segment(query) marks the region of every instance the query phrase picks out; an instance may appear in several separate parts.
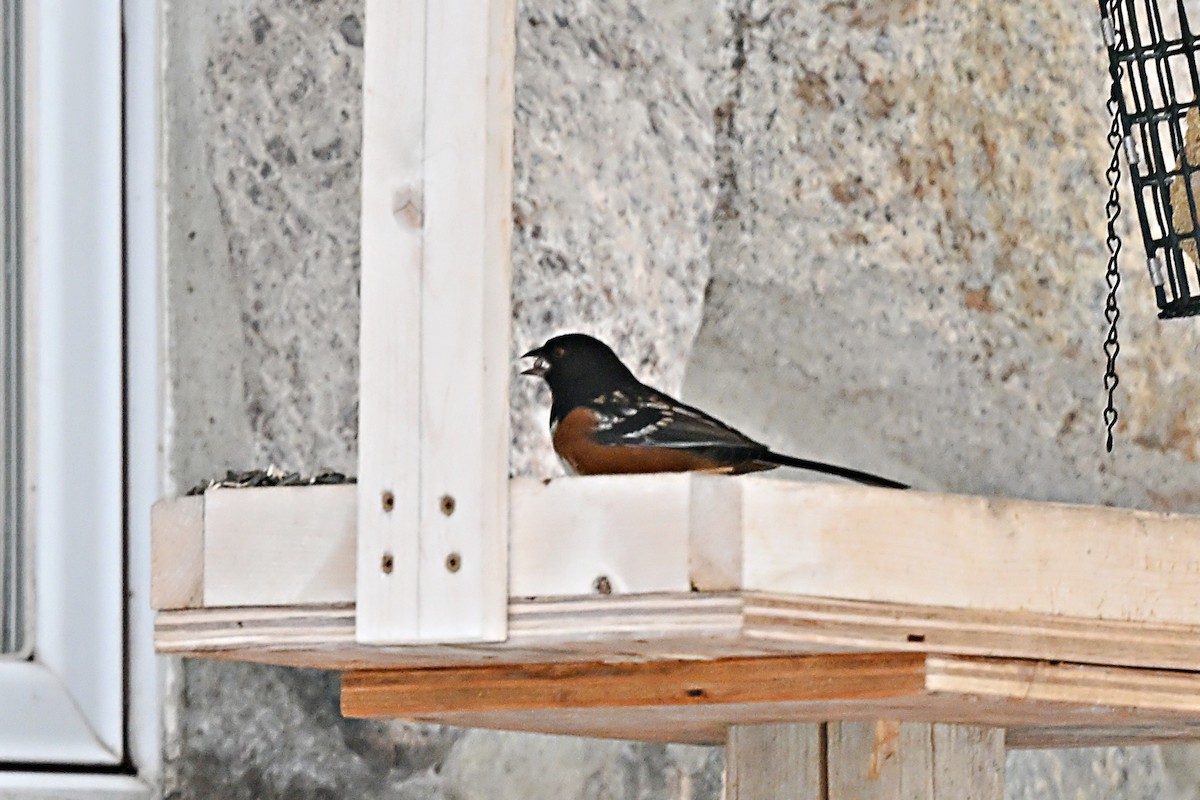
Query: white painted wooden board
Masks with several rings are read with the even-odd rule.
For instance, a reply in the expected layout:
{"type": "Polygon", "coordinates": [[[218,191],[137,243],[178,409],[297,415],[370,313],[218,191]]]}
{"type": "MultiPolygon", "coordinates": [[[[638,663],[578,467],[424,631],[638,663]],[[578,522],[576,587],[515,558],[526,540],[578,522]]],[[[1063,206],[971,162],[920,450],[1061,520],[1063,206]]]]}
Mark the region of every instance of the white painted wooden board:
{"type": "Polygon", "coordinates": [[[319,485],[243,489],[221,488],[210,490],[204,495],[203,601],[206,607],[289,605],[344,602],[348,585],[354,585],[355,563],[353,516],[345,514],[351,487],[343,485],[319,485]],[[269,529],[270,537],[261,534],[269,529]]]}
{"type": "Polygon", "coordinates": [[[425,0],[366,0],[364,46],[361,235],[358,515],[357,556],[357,637],[364,643],[419,639],[417,603],[420,507],[420,299],[423,258],[422,228],[425,208],[423,175],[425,76],[425,0]],[[384,493],[391,494],[391,511],[384,509],[384,493]],[[383,570],[384,557],[391,557],[391,572],[383,570]]]}
{"type": "Polygon", "coordinates": [[[1200,624],[1200,518],[1130,510],[868,488],[794,483],[768,479],[742,481],[743,590],[984,610],[1024,611],[1089,619],[1200,624]]]}
{"type": "Polygon", "coordinates": [[[514,367],[509,351],[512,139],[512,78],[515,54],[515,0],[432,0],[427,4],[425,120],[425,207],[421,310],[421,483],[418,641],[503,640],[506,628],[508,528],[508,379],[514,367]]]}
{"type": "Polygon", "coordinates": [[[692,523],[690,504],[693,477],[683,474],[654,476],[649,482],[642,476],[619,475],[561,479],[548,482],[532,479],[512,480],[511,513],[513,543],[511,555],[511,592],[514,597],[586,595],[596,592],[598,579],[604,577],[613,593],[685,592],[689,590],[689,539],[692,523]]]}
{"type": "Polygon", "coordinates": [[[364,85],[362,327],[360,343],[359,520],[357,571],[358,641],[365,643],[496,641],[505,637],[507,594],[507,480],[510,276],[513,69],[515,53],[515,0],[367,0],[364,85]]]}

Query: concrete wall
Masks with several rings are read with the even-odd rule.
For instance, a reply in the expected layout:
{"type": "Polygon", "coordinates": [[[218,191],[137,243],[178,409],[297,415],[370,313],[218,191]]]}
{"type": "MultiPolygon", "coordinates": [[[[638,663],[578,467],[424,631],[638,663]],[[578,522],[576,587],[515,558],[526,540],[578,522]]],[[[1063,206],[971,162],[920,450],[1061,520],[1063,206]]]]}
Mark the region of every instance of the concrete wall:
{"type": "MultiPolygon", "coordinates": [[[[1153,322],[1135,243],[1125,290],[1121,438],[1113,458],[1100,452],[1104,70],[1090,4],[1067,0],[797,4],[525,0],[519,8],[514,263],[514,355],[558,331],[581,328],[607,338],[645,379],[708,406],[783,449],[903,476],[928,488],[1193,510],[1197,507],[1192,372],[1193,326],[1153,322]]],[[[302,471],[355,467],[359,151],[363,13],[355,0],[166,1],[164,11],[169,470],[180,489],[223,471],[275,464],[302,471]]],[[[340,719],[334,680],[308,671],[191,661],[180,664],[168,710],[166,795],[176,798],[708,799],[720,795],[721,751],[450,730],[340,719]]],[[[1012,753],[1008,794],[1013,798],[1196,798],[1200,786],[1186,748],[1012,753]]],[[[537,382],[517,380],[513,389],[513,472],[555,474],[546,428],[547,397],[537,382]]]]}

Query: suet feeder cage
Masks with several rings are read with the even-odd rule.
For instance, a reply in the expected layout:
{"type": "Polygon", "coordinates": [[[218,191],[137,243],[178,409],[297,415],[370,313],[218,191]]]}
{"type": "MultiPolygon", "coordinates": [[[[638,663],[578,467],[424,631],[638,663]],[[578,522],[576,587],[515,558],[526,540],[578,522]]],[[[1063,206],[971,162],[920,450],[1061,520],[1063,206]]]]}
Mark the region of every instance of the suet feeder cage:
{"type": "Polygon", "coordinates": [[[1114,102],[1131,177],[1149,271],[1162,319],[1200,314],[1200,213],[1200,71],[1200,43],[1193,31],[1184,0],[1101,0],[1102,26],[1110,60],[1114,102]]]}

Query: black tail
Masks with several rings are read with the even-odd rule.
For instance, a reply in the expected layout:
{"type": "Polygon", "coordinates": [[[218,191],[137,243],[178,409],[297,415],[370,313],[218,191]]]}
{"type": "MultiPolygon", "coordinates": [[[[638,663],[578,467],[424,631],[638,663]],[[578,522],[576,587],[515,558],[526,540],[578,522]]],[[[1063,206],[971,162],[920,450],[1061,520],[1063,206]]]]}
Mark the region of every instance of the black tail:
{"type": "Polygon", "coordinates": [[[780,465],[804,469],[820,473],[829,474],[845,478],[866,485],[886,488],[901,489],[909,489],[908,485],[868,473],[852,469],[768,451],[764,456],[759,456],[758,460],[780,465]]]}

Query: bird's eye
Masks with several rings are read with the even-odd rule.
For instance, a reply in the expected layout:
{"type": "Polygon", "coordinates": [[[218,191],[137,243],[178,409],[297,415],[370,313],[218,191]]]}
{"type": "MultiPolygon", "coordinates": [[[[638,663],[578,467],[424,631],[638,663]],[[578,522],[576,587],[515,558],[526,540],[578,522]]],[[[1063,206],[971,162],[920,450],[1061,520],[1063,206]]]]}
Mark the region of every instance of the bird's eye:
{"type": "Polygon", "coordinates": [[[553,352],[554,358],[562,358],[565,354],[565,348],[561,347],[556,347],[553,352]]]}

